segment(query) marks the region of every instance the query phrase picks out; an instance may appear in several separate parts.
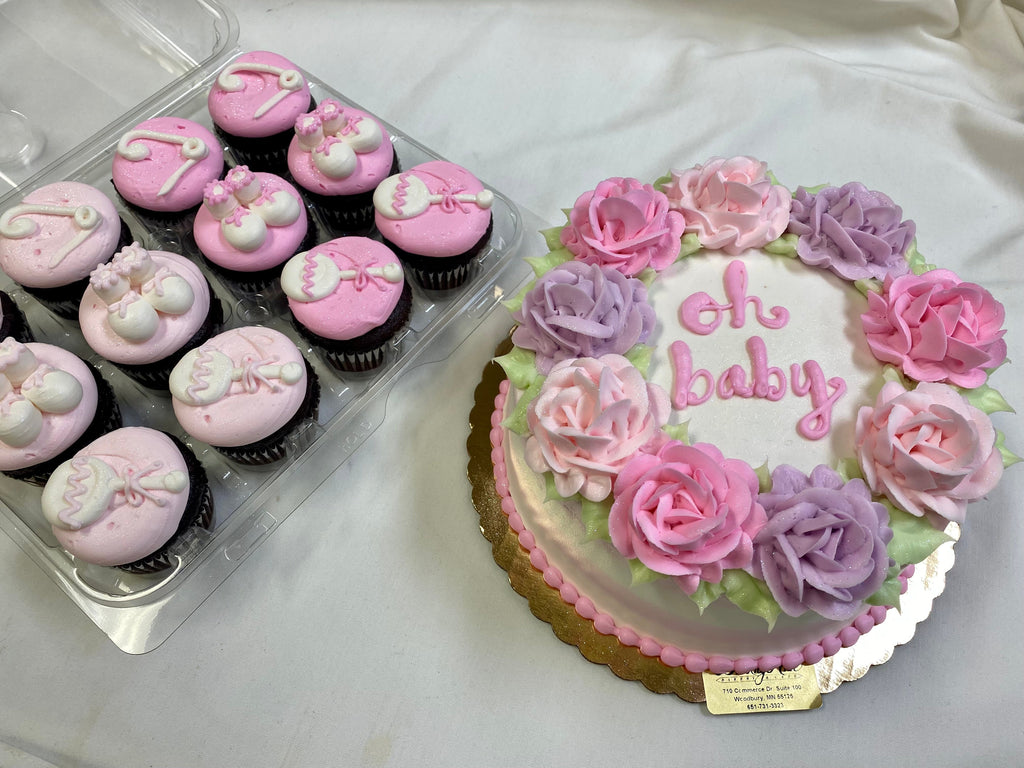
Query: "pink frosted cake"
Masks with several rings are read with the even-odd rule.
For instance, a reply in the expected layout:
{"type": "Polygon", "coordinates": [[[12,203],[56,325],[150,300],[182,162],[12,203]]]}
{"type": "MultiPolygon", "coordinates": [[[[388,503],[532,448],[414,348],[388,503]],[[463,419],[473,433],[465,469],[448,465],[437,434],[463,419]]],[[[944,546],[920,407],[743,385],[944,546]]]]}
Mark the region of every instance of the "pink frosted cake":
{"type": "Polygon", "coordinates": [[[120,426],[120,411],[111,389],[94,368],[73,354],[53,345],[38,343],[23,344],[9,337],[0,342],[0,471],[12,477],[41,485],[57,465],[85,444],[103,433],[120,426]]]}
{"type": "Polygon", "coordinates": [[[112,160],[112,180],[117,191],[125,201],[141,210],[144,218],[160,220],[165,215],[175,220],[181,213],[200,205],[207,184],[220,178],[224,172],[224,156],[220,143],[208,129],[193,121],[176,117],[156,117],[143,122],[121,136],[112,160]]]}
{"type": "Polygon", "coordinates": [[[225,281],[248,289],[258,290],[279,279],[281,265],[304,246],[314,241],[304,202],[294,187],[283,179],[273,174],[251,171],[245,166],[237,166],[229,172],[223,180],[212,182],[206,188],[203,205],[197,213],[193,226],[193,234],[199,249],[225,281]]]}
{"type": "Polygon", "coordinates": [[[58,467],[45,485],[41,501],[42,510],[60,546],[81,562],[104,566],[117,566],[133,572],[154,572],[170,566],[175,560],[173,546],[191,526],[209,527],[212,519],[212,499],[204,469],[187,448],[168,434],[144,427],[125,427],[96,439],[58,467]]]}
{"type": "Polygon", "coordinates": [[[412,293],[399,260],[388,247],[375,240],[355,236],[335,239],[294,257],[285,266],[281,276],[281,283],[297,329],[335,369],[346,371],[367,371],[378,367],[385,361],[386,345],[406,322],[411,311],[412,293]]]}
{"type": "Polygon", "coordinates": [[[378,184],[397,169],[397,159],[389,134],[381,123],[368,113],[329,99],[323,101],[315,110],[296,119],[287,157],[289,173],[322,215],[326,223],[340,233],[360,233],[370,229],[373,222],[373,192],[378,184]]]}
{"type": "Polygon", "coordinates": [[[466,169],[445,161],[430,161],[388,178],[379,185],[374,195],[375,223],[386,243],[391,246],[423,287],[440,290],[458,287],[469,277],[473,260],[488,243],[492,225],[493,193],[466,169]]]}
{"type": "Polygon", "coordinates": [[[95,267],[109,260],[117,250],[130,242],[131,234],[110,200],[96,188],[79,182],[62,181],[46,185],[29,192],[22,201],[0,214],[0,267],[8,276],[60,316],[69,319],[77,318],[78,302],[89,274],[95,267]]]}
{"type": "Polygon", "coordinates": [[[239,163],[253,165],[261,170],[280,172],[287,170],[287,149],[296,119],[315,107],[307,81],[291,61],[275,53],[264,51],[250,51],[242,54],[220,72],[208,95],[208,108],[216,130],[230,146],[239,163]]]}
{"type": "Polygon", "coordinates": [[[610,178],[578,199],[565,225],[546,232],[550,253],[533,261],[538,278],[511,303],[515,322],[512,352],[498,359],[507,373],[496,402],[491,435],[496,485],[512,529],[549,586],[598,632],[689,672],[744,672],[813,663],[853,643],[897,606],[909,573],[965,521],[968,504],[982,499],[1016,458],[1005,449],[989,415],[1005,407],[987,377],[1006,357],[1002,307],[986,289],[925,263],[916,249],[914,226],[886,196],[857,185],[790,192],[768,177],[764,163],[741,156],[674,172],[651,186],[632,179],[610,178]]]}
{"type": "Polygon", "coordinates": [[[319,402],[319,387],[315,374],[294,343],[280,332],[266,327],[248,326],[226,331],[185,355],[171,373],[170,388],[174,413],[182,428],[192,437],[210,445],[237,462],[250,465],[266,464],[286,457],[291,438],[306,421],[315,419],[319,402]]]}
{"type": "Polygon", "coordinates": [[[110,262],[94,270],[80,304],[79,320],[84,339],[96,353],[115,364],[130,377],[151,388],[165,389],[170,371],[181,356],[217,331],[223,321],[223,311],[219,300],[211,294],[209,283],[196,265],[183,256],[160,251],[147,251],[136,243],[120,251],[110,262]]]}

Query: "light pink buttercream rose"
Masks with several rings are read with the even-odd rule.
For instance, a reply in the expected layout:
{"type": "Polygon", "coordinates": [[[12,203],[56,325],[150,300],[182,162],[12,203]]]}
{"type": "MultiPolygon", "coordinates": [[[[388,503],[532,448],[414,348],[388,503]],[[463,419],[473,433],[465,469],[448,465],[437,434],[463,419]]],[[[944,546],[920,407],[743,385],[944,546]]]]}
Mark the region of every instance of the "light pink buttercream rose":
{"type": "Polygon", "coordinates": [[[636,558],[653,571],[673,576],[687,594],[694,594],[701,580],[719,584],[725,569],[746,569],[752,564],[753,539],[766,523],[766,513],[757,499],[758,481],[753,469],[740,460],[728,459],[712,444],[686,445],[678,441],[668,441],[656,451],[639,454],[621,470],[614,484],[614,499],[609,518],[609,529],[613,544],[624,557],[636,558]]]}
{"type": "Polygon", "coordinates": [[[736,255],[747,249],[760,247],[780,237],[789,224],[792,195],[785,187],[773,184],[767,175],[767,164],[751,157],[739,156],[727,159],[715,157],[705,163],[683,171],[672,170],[670,180],[663,187],[672,208],[681,211],[686,223],[685,231],[696,233],[702,246],[709,249],[722,250],[731,255],[736,255]]]}
{"type": "Polygon", "coordinates": [[[927,516],[941,528],[946,520],[963,523],[968,502],[979,499],[997,485],[1003,470],[1002,457],[996,446],[996,433],[988,415],[972,406],[953,388],[941,383],[921,383],[913,390],[907,390],[898,382],[888,382],[882,388],[873,407],[862,407],[858,415],[855,440],[858,456],[865,479],[872,491],[883,494],[896,506],[916,516],[927,516]]]}
{"type": "Polygon", "coordinates": [[[613,267],[627,276],[635,276],[649,266],[658,272],[672,264],[679,255],[683,230],[683,217],[677,212],[670,210],[666,196],[649,184],[643,184],[636,179],[614,177],[601,182],[595,189],[580,196],[569,214],[569,224],[560,232],[560,240],[577,260],[590,264],[613,267]]]}
{"type": "Polygon", "coordinates": [[[963,282],[950,270],[935,269],[919,275],[910,274],[885,280],[882,294],[868,292],[868,311],[861,316],[866,339],[876,358],[899,366],[908,377],[925,382],[946,381],[965,388],[976,388],[986,382],[986,369],[997,367],[1006,357],[1007,346],[1003,338],[1004,307],[987,290],[976,284],[963,282]]]}
{"type": "Polygon", "coordinates": [[[581,358],[564,361],[553,366],[537,397],[528,409],[527,418],[531,434],[527,441],[525,455],[527,463],[536,472],[552,471],[558,494],[568,498],[578,492],[588,500],[599,501],[609,496],[614,478],[621,467],[640,449],[655,440],[664,439],[661,427],[666,423],[670,410],[668,394],[657,385],[646,382],[641,374],[624,356],[611,354],[596,358],[581,358]]]}

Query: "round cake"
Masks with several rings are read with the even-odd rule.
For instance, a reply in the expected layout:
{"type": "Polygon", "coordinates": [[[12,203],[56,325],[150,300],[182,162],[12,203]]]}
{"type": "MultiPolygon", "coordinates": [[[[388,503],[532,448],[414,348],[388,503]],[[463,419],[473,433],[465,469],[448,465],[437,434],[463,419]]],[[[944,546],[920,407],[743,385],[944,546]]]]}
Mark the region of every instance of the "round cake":
{"type": "Polygon", "coordinates": [[[375,369],[384,363],[387,344],[405,324],[411,312],[412,292],[399,261],[392,251],[378,241],[363,237],[351,236],[329,241],[294,257],[284,267],[280,280],[297,329],[336,370],[357,372],[375,369]]]}
{"type": "Polygon", "coordinates": [[[131,241],[131,234],[112,203],[100,190],[81,182],[61,181],[32,190],[18,204],[0,214],[0,266],[7,275],[61,317],[72,319],[77,317],[78,303],[90,272],[97,266],[109,260],[115,252],[131,241]]]}
{"type": "Polygon", "coordinates": [[[512,351],[497,359],[507,374],[495,403],[492,458],[503,512],[547,584],[601,633],[688,672],[745,672],[814,663],[857,641],[897,605],[911,570],[964,523],[967,506],[990,492],[1014,457],[1004,446],[988,415],[1007,408],[987,378],[1006,358],[1002,307],[986,289],[925,263],[916,249],[915,227],[888,197],[858,184],[787,191],[753,157],[717,158],[650,183],[610,178],[577,199],[565,226],[545,232],[550,253],[531,261],[538,276],[513,302],[512,351]]]}
{"type": "Polygon", "coordinates": [[[117,566],[133,572],[156,572],[172,564],[171,546],[193,525],[209,526],[212,519],[212,499],[205,472],[201,465],[183,444],[165,433],[145,427],[125,427],[98,438],[58,467],[47,482],[41,500],[42,511],[60,545],[78,560],[102,566],[117,566]]]}

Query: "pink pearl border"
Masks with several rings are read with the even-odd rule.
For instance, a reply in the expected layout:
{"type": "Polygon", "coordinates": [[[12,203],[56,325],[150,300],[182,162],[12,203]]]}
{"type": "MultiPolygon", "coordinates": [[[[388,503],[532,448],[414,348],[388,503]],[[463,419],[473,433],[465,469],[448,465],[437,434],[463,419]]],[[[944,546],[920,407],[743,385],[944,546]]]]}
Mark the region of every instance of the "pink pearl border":
{"type": "MultiPolygon", "coordinates": [[[[572,584],[564,580],[559,570],[549,564],[544,553],[537,545],[533,534],[526,529],[510,495],[503,443],[505,431],[501,424],[510,384],[507,379],[501,382],[491,418],[490,442],[492,446],[491,457],[494,468],[496,490],[501,500],[501,509],[508,519],[509,526],[517,535],[520,546],[527,551],[532,566],[541,573],[546,584],[559,592],[561,599],[573,608],[580,617],[591,621],[597,633],[615,636],[622,645],[637,648],[643,656],[656,657],[668,667],[683,667],[690,673],[711,672],[715,674],[737,673],[741,674],[757,670],[766,672],[780,667],[789,670],[804,664],[812,665],[855,643],[874,626],[883,622],[889,608],[885,606],[872,606],[839,632],[781,656],[741,657],[737,658],[689,652],[670,645],[663,645],[651,638],[641,636],[631,628],[617,625],[613,617],[599,611],[589,598],[580,594],[572,584]]],[[[907,590],[907,580],[913,575],[914,565],[908,565],[900,575],[901,593],[907,590]]]]}

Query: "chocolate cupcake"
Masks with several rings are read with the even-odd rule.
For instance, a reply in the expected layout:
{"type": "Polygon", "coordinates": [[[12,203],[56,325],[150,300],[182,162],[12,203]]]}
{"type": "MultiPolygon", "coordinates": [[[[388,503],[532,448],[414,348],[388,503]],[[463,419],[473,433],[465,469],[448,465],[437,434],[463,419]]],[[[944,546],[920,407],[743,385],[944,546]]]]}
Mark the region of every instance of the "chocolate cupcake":
{"type": "Polygon", "coordinates": [[[26,343],[34,340],[33,332],[27,322],[24,314],[16,302],[5,291],[0,291],[0,339],[11,337],[22,343],[26,343]]]}

